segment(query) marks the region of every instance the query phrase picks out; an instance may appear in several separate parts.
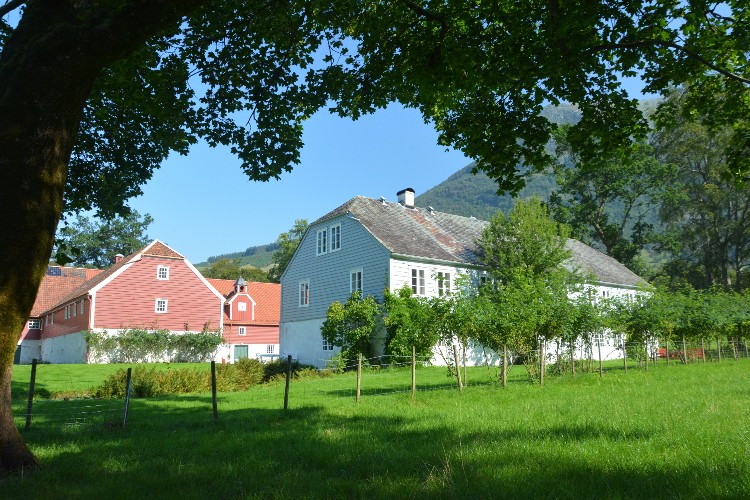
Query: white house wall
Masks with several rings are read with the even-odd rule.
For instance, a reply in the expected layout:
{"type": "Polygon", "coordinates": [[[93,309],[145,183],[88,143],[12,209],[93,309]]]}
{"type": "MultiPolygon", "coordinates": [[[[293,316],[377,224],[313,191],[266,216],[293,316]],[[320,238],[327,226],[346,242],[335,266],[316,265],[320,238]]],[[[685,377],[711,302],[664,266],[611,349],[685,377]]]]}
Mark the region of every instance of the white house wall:
{"type": "Polygon", "coordinates": [[[323,340],[321,332],[321,327],[325,318],[319,318],[310,320],[282,323],[280,329],[280,335],[281,355],[286,356],[290,354],[302,364],[312,365],[318,368],[324,368],[328,359],[340,352],[339,347],[332,350],[323,350],[323,340]]]}
{"type": "Polygon", "coordinates": [[[73,364],[86,363],[86,356],[87,346],[82,333],[79,332],[51,338],[43,339],[41,347],[41,361],[58,364],[73,364]]]}
{"type": "Polygon", "coordinates": [[[438,296],[438,273],[450,273],[451,281],[451,289],[454,293],[457,290],[456,279],[463,275],[467,276],[474,281],[476,281],[475,276],[479,272],[444,264],[411,261],[397,258],[391,258],[389,279],[391,291],[395,291],[401,288],[405,285],[411,287],[412,283],[412,269],[424,271],[425,277],[425,292],[424,296],[431,297],[438,296]]]}
{"type": "Polygon", "coordinates": [[[18,344],[17,348],[20,349],[19,364],[31,364],[34,359],[40,359],[41,353],[41,340],[23,340],[18,344]]]}

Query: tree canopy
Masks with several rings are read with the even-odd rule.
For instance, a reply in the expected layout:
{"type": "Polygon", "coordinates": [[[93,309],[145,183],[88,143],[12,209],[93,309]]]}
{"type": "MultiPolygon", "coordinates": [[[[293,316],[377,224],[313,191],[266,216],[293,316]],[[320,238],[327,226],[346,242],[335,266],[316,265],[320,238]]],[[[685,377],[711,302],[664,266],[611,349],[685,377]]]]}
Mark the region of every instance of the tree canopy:
{"type": "Polygon", "coordinates": [[[55,259],[60,264],[65,264],[69,262],[79,267],[93,267],[102,269],[112,265],[117,254],[126,256],[148,244],[150,240],[146,232],[153,219],[148,213],[142,216],[136,211],[132,211],[128,215],[115,217],[110,220],[101,221],[79,214],[74,221],[59,229],[55,259]]]}
{"type": "Polygon", "coordinates": [[[0,375],[0,459],[4,468],[18,468],[35,463],[14,428],[10,408],[10,373],[14,347],[30,309],[53,247],[56,227],[62,213],[93,210],[102,215],[126,212],[126,200],[137,193],[171,151],[186,154],[196,141],[228,146],[238,156],[247,175],[256,181],[275,178],[299,162],[303,121],[321,108],[355,119],[394,102],[417,109],[438,131],[438,143],[461,149],[505,188],[520,188],[524,178],[516,167],[521,160],[531,171],[544,167],[551,159],[545,147],[554,126],[538,113],[544,103],[574,102],[583,116],[569,137],[573,148],[587,159],[624,147],[648,132],[645,118],[621,87],[618,77],[641,75],[649,92],[665,92],[671,85],[686,84],[694,91],[681,108],[685,117],[697,110],[710,110],[713,126],[733,125],[725,156],[733,174],[746,174],[750,127],[743,119],[750,110],[748,59],[749,18],[745,0],[676,2],[629,0],[575,3],[500,0],[485,2],[406,0],[390,2],[352,0],[271,2],[263,0],[103,0],[96,2],[36,0],[9,0],[0,6],[0,244],[4,250],[0,267],[0,350],[3,354],[0,375]],[[18,9],[21,20],[13,27],[3,17],[18,9]]]}

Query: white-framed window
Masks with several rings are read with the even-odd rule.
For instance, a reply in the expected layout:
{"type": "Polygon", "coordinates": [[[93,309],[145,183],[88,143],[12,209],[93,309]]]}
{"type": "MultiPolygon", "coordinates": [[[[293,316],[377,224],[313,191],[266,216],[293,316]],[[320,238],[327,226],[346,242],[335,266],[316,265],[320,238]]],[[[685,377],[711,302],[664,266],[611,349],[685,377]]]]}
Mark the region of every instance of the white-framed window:
{"type": "Polygon", "coordinates": [[[247,309],[247,303],[242,301],[238,301],[238,311],[246,311],[247,309]]]}
{"type": "Polygon", "coordinates": [[[322,255],[327,253],[328,249],[328,229],[322,229],[317,231],[317,236],[316,243],[317,241],[316,250],[316,255],[322,255]]]}
{"type": "Polygon", "coordinates": [[[242,336],[246,335],[246,328],[245,326],[241,326],[239,327],[238,328],[238,334],[242,336]]]}
{"type": "Polygon", "coordinates": [[[322,342],[322,347],[323,351],[332,351],[334,348],[333,344],[329,343],[326,339],[323,339],[322,342]]]}
{"type": "Polygon", "coordinates": [[[437,274],[438,296],[443,296],[451,294],[451,274],[448,272],[438,272],[437,274]]]}
{"type": "Polygon", "coordinates": [[[157,267],[157,279],[162,280],[169,280],[169,267],[167,266],[160,265],[158,266],[157,267]]]}
{"type": "Polygon", "coordinates": [[[45,318],[44,323],[46,327],[49,323],[49,314],[48,314],[44,316],[46,317],[45,318]]]}
{"type": "Polygon", "coordinates": [[[355,269],[350,272],[350,293],[357,291],[363,291],[362,278],[363,273],[362,269],[355,269]]]}
{"type": "Polygon", "coordinates": [[[167,299],[157,298],[155,301],[155,312],[158,313],[167,313],[168,309],[168,301],[167,299]]]}
{"type": "Polygon", "coordinates": [[[274,354],[275,352],[275,345],[273,344],[268,344],[266,348],[266,354],[274,354]]]}
{"type": "Polygon", "coordinates": [[[64,319],[66,319],[66,320],[70,318],[70,305],[66,305],[64,309],[64,319]]]}
{"type": "Polygon", "coordinates": [[[605,345],[605,339],[603,334],[593,334],[592,337],[592,344],[595,346],[601,346],[605,345]]]}
{"type": "Polygon", "coordinates": [[[330,251],[332,252],[340,250],[341,246],[341,224],[337,224],[330,227],[330,251]]]}
{"type": "Polygon", "coordinates": [[[309,305],[309,281],[303,281],[299,283],[299,307],[305,307],[309,305]]]}
{"type": "Polygon", "coordinates": [[[39,319],[29,319],[28,324],[28,328],[31,329],[41,329],[41,320],[39,319]]]}
{"type": "Polygon", "coordinates": [[[73,318],[77,316],[77,312],[78,306],[77,308],[77,303],[73,303],[69,306],[71,306],[72,314],[73,318]]]}
{"type": "Polygon", "coordinates": [[[82,315],[84,314],[84,301],[82,298],[79,303],[79,314],[82,315]]]}
{"type": "Polygon", "coordinates": [[[413,294],[418,295],[425,295],[425,274],[424,270],[413,269],[411,270],[412,280],[412,290],[413,294]]]}

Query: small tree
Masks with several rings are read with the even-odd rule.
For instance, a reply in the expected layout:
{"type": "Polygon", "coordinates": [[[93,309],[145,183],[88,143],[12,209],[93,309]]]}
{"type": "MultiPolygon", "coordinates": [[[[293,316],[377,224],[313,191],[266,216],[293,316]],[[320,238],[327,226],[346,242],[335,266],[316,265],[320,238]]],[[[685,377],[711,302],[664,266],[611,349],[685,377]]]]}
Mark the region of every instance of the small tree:
{"type": "Polygon", "coordinates": [[[386,353],[397,356],[410,356],[414,347],[417,356],[429,356],[439,339],[438,329],[433,327],[432,320],[434,315],[428,303],[421,298],[413,296],[411,288],[406,285],[394,293],[388,290],[384,291],[384,322],[387,334],[386,343],[386,353]]]}
{"type": "Polygon", "coordinates": [[[341,356],[344,361],[352,359],[361,353],[366,358],[372,357],[372,342],[376,327],[376,320],[379,313],[380,307],[372,296],[361,297],[361,291],[354,291],[344,305],[336,301],[329,306],[326,317],[321,329],[322,336],[328,343],[341,348],[341,356]]]}

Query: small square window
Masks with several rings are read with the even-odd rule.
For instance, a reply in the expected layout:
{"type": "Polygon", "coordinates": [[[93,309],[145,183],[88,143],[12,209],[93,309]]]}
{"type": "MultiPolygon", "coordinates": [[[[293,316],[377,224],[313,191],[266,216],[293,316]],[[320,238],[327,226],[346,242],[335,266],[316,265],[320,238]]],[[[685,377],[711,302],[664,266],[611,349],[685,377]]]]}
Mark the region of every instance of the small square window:
{"type": "Polygon", "coordinates": [[[329,343],[326,339],[323,339],[322,343],[322,347],[323,351],[332,351],[334,348],[333,344],[329,343]]]}
{"type": "Polygon", "coordinates": [[[247,303],[245,302],[239,301],[238,304],[238,311],[246,311],[247,309],[247,303]]]}
{"type": "Polygon", "coordinates": [[[41,329],[41,320],[39,319],[30,319],[28,322],[28,328],[31,329],[41,329]]]}
{"type": "Polygon", "coordinates": [[[242,326],[241,325],[238,329],[238,333],[243,336],[246,335],[246,327],[242,326]]]}
{"type": "Polygon", "coordinates": [[[169,278],[169,267],[160,265],[157,268],[157,279],[162,280],[168,280],[169,278]]]}
{"type": "Polygon", "coordinates": [[[158,313],[166,313],[167,311],[168,303],[167,299],[156,299],[155,304],[155,312],[158,313]]]}
{"type": "Polygon", "coordinates": [[[273,344],[268,344],[266,349],[266,353],[269,354],[274,354],[275,352],[275,345],[273,344]]]}

